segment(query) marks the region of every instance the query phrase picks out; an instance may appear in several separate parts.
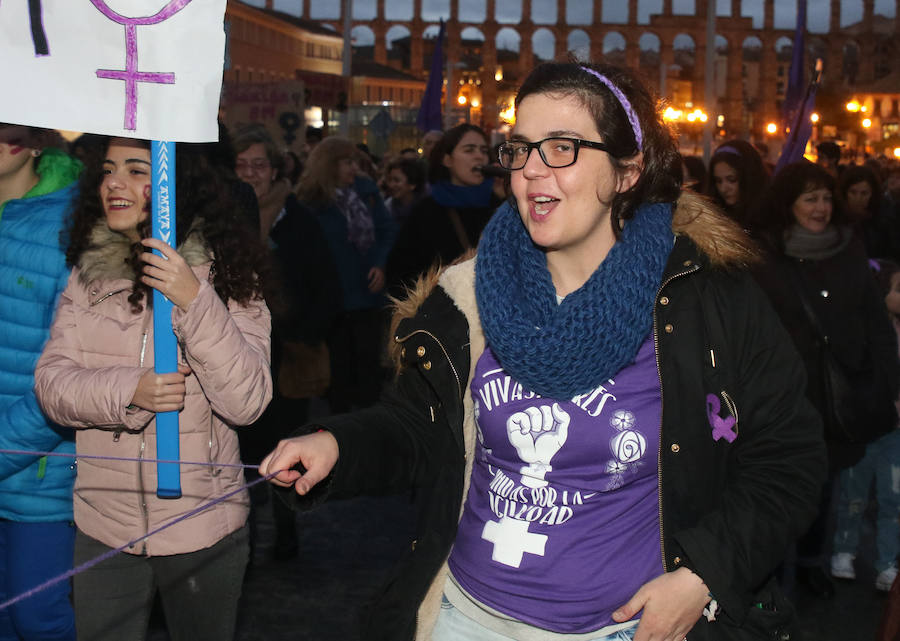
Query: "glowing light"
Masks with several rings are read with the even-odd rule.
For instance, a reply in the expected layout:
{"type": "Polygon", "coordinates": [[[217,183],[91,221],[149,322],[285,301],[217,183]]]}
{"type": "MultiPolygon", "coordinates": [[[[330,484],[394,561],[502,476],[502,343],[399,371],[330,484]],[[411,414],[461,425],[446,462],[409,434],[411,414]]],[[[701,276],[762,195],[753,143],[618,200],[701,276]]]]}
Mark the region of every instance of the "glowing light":
{"type": "Polygon", "coordinates": [[[860,111],[861,107],[859,103],[855,99],[846,104],[846,110],[852,112],[856,112],[860,111]]]}
{"type": "Polygon", "coordinates": [[[475,108],[479,107],[480,105],[480,101],[477,99],[473,98],[471,101],[471,106],[475,108]]]}
{"type": "Polygon", "coordinates": [[[680,110],[675,109],[670,106],[666,108],[663,114],[663,118],[666,120],[673,121],[681,119],[684,113],[680,110]]]}
{"type": "Polygon", "coordinates": [[[860,108],[860,111],[864,113],[867,112],[867,107],[864,105],[863,104],[860,108]]]}
{"type": "Polygon", "coordinates": [[[503,80],[503,71],[502,66],[498,66],[494,75],[495,81],[499,82],[503,80]]]}
{"type": "Polygon", "coordinates": [[[462,95],[459,95],[457,99],[458,104],[462,106],[466,104],[467,100],[466,96],[462,95]]]}
{"type": "Polygon", "coordinates": [[[777,132],[778,128],[776,124],[771,122],[767,124],[766,129],[767,133],[771,134],[775,134],[777,132]]]}
{"type": "Polygon", "coordinates": [[[816,123],[818,122],[820,118],[818,113],[814,112],[810,115],[810,118],[811,122],[816,123]]]}
{"type": "Polygon", "coordinates": [[[893,149],[893,155],[898,158],[900,158],[900,147],[897,147],[893,149]]]}
{"type": "Polygon", "coordinates": [[[514,105],[511,104],[502,109],[499,114],[500,121],[511,125],[515,124],[515,112],[514,105]]]}
{"type": "Polygon", "coordinates": [[[861,125],[865,128],[869,128],[872,126],[872,122],[870,118],[866,118],[864,119],[863,119],[861,125]]]}

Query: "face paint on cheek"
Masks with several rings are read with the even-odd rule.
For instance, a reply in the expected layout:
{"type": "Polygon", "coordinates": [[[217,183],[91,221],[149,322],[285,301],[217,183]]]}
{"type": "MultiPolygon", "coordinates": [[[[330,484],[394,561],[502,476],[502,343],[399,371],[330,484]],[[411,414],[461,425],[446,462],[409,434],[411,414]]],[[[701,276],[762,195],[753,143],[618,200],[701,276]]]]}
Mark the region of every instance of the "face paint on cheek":
{"type": "Polygon", "coordinates": [[[11,144],[9,151],[10,155],[14,156],[26,150],[26,148],[22,146],[17,145],[13,143],[9,143],[11,144]]]}
{"type": "Polygon", "coordinates": [[[151,184],[146,184],[143,189],[143,197],[145,201],[143,211],[149,213],[151,208],[151,184]]]}

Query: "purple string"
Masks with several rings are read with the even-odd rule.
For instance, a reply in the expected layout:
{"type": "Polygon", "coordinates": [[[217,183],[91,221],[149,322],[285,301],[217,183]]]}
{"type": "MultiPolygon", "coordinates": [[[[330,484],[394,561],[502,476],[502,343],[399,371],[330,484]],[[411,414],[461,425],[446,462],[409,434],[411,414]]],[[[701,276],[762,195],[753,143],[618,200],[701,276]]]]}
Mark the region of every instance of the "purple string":
{"type": "Polygon", "coordinates": [[[25,455],[55,457],[122,461],[148,463],[172,463],[176,464],[218,467],[233,467],[249,469],[258,469],[260,465],[252,465],[237,463],[209,462],[211,461],[201,462],[144,458],[121,457],[113,456],[93,455],[78,453],[64,453],[44,451],[17,450],[11,449],[0,449],[0,454],[17,455],[25,455]]]}
{"type": "Polygon", "coordinates": [[[642,152],[642,134],[640,122],[630,102],[621,90],[604,75],[588,67],[580,66],[583,70],[594,76],[604,84],[613,94],[619,102],[625,112],[631,126],[638,150],[642,152]]]}
{"type": "Polygon", "coordinates": [[[56,584],[66,580],[112,557],[130,547],[150,537],[213,506],[259,483],[269,480],[284,470],[280,470],[263,477],[259,478],[224,495],[198,507],[147,533],[115,549],[110,550],[99,556],[89,560],[57,577],[52,578],[39,585],[0,604],[0,611],[4,610],[10,606],[56,584]]]}

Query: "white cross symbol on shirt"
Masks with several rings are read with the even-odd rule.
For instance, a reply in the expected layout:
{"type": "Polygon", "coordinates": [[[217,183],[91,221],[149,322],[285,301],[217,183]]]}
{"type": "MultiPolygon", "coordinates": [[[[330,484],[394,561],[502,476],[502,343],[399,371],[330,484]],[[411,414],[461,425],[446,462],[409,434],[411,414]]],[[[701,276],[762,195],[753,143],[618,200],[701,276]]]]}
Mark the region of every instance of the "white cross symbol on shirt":
{"type": "Polygon", "coordinates": [[[546,542],[549,536],[528,532],[529,522],[517,520],[504,515],[499,522],[491,521],[486,522],[483,529],[482,538],[494,544],[492,555],[492,560],[515,568],[519,567],[525,552],[543,556],[546,542]]]}

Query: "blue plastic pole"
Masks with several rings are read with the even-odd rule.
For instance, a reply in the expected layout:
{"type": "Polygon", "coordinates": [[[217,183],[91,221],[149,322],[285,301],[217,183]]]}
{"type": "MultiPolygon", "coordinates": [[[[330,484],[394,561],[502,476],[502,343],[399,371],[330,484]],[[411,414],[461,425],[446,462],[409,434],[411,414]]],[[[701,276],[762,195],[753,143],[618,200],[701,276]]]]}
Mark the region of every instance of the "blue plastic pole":
{"type": "MultiPolygon", "coordinates": [[[[174,248],[176,244],[175,169],[175,142],[152,141],[152,235],[174,248]]],[[[173,303],[157,290],[153,290],[154,359],[156,374],[177,372],[177,341],[172,328],[171,318],[173,303]]],[[[157,459],[173,461],[179,460],[179,423],[177,411],[156,413],[157,459]]],[[[180,467],[178,463],[157,463],[157,494],[159,498],[173,499],[182,497],[180,479],[180,467]]]]}

